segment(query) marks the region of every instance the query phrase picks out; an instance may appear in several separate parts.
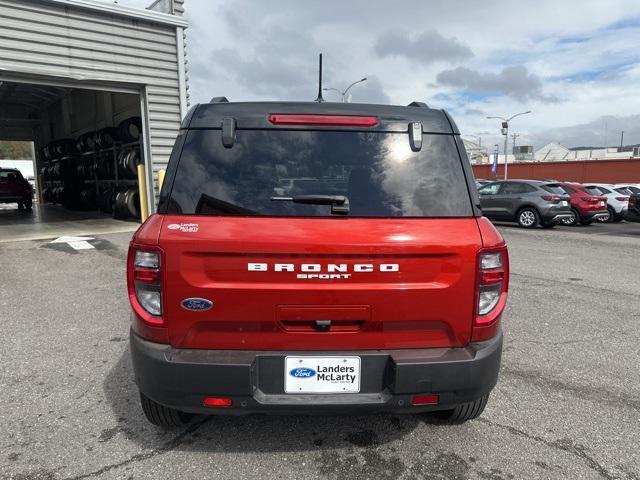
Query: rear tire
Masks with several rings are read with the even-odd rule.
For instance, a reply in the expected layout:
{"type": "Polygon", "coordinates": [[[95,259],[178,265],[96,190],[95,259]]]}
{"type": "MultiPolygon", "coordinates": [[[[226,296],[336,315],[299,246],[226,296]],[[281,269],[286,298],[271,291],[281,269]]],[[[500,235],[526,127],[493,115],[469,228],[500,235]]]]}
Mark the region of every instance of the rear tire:
{"type": "Polygon", "coordinates": [[[426,416],[428,422],[433,424],[442,425],[458,425],[477,418],[481,415],[485,408],[489,398],[489,394],[473,401],[459,405],[452,409],[427,413],[426,416]]]}
{"type": "Polygon", "coordinates": [[[140,393],[140,398],[142,409],[148,421],[155,425],[167,428],[171,428],[183,426],[193,418],[193,415],[168,407],[161,405],[145,396],[143,393],[140,393]]]}
{"type": "Polygon", "coordinates": [[[31,211],[32,209],[33,200],[32,199],[28,199],[25,203],[24,205],[27,211],[31,211]]]}
{"type": "Polygon", "coordinates": [[[18,210],[23,210],[24,208],[24,204],[20,203],[18,203],[18,210]]]}
{"type": "Polygon", "coordinates": [[[600,218],[598,218],[598,222],[605,223],[610,223],[614,222],[615,216],[616,218],[615,211],[610,207],[607,208],[608,213],[608,217],[600,218]]]}
{"type": "Polygon", "coordinates": [[[551,229],[555,227],[557,225],[552,221],[544,221],[546,222],[541,222],[541,227],[547,229],[551,229]]]}
{"type": "Polygon", "coordinates": [[[533,208],[529,207],[525,207],[518,212],[517,216],[517,220],[520,227],[525,228],[533,228],[537,227],[540,221],[538,212],[533,208]]]}
{"type": "Polygon", "coordinates": [[[572,207],[571,212],[572,217],[568,219],[563,219],[561,220],[563,225],[572,226],[573,226],[577,225],[580,220],[580,215],[578,211],[572,207]]]}

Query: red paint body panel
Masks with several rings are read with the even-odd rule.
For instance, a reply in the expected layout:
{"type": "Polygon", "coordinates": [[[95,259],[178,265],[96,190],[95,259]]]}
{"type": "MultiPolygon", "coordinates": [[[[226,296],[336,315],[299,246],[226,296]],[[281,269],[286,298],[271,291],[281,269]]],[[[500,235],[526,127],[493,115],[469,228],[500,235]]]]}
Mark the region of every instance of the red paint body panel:
{"type": "Polygon", "coordinates": [[[147,218],[147,220],[138,228],[133,237],[132,242],[147,245],[156,246],[158,245],[159,237],[164,219],[164,215],[153,214],[147,218]]]}
{"type": "MultiPolygon", "coordinates": [[[[263,350],[334,350],[454,347],[465,346],[471,338],[478,250],[484,245],[479,231],[484,228],[487,242],[503,242],[491,224],[479,226],[477,218],[425,219],[348,219],[190,216],[166,215],[161,227],[159,246],[165,253],[163,300],[170,344],[179,348],[263,350]],[[347,270],[348,278],[298,278],[305,265],[320,266],[323,274],[331,263],[347,270]],[[297,320],[332,320],[344,326],[328,332],[308,331],[285,323],[297,320]],[[181,306],[181,301],[191,297],[207,298],[213,302],[213,308],[205,311],[189,311],[181,306]],[[249,271],[248,263],[268,264],[268,271],[249,271]],[[197,224],[197,231],[183,231],[174,225],[197,224]],[[285,264],[296,271],[274,271],[274,264],[285,264]],[[372,268],[371,272],[355,271],[359,268],[372,268]]],[[[154,235],[143,226],[144,234],[153,239],[154,235]]],[[[153,228],[159,227],[154,219],[153,228]]]]}
{"type": "Polygon", "coordinates": [[[491,221],[485,217],[481,217],[477,219],[478,226],[482,240],[482,246],[485,248],[490,248],[499,247],[505,245],[504,240],[491,221]]]}

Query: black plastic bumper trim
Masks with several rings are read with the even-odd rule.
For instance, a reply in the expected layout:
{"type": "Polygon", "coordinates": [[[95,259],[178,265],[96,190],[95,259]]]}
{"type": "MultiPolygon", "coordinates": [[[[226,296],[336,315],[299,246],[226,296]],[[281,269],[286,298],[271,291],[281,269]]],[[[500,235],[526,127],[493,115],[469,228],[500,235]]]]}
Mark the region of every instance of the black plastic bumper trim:
{"type": "Polygon", "coordinates": [[[489,341],[473,343],[463,348],[448,348],[359,351],[252,351],[177,349],[167,345],[148,342],[131,331],[131,350],[136,382],[140,390],[148,397],[161,404],[188,412],[228,414],[257,413],[321,413],[333,411],[400,411],[432,410],[450,407],[479,398],[489,393],[496,384],[500,365],[503,338],[501,333],[489,341]],[[284,358],[288,355],[356,355],[361,357],[361,391],[357,394],[316,395],[310,394],[285,394],[284,389],[284,358]],[[437,406],[410,407],[411,395],[422,393],[438,394],[441,400],[437,406]],[[222,409],[203,407],[202,401],[207,395],[233,398],[233,407],[222,409]]]}

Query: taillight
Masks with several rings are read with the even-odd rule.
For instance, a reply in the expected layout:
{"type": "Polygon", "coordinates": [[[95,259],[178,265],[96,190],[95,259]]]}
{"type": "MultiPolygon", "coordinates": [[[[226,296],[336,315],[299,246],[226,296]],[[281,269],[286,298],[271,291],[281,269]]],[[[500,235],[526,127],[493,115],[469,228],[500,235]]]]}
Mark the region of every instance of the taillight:
{"type": "Polygon", "coordinates": [[[274,114],[268,116],[269,122],[273,124],[296,125],[331,126],[349,126],[372,127],[378,124],[378,118],[374,116],[338,115],[314,114],[274,114]]]}
{"type": "Polygon", "coordinates": [[[636,197],[632,197],[634,196],[630,197],[629,196],[628,203],[630,208],[631,208],[635,207],[636,203],[636,197]]]}
{"type": "Polygon", "coordinates": [[[622,202],[629,201],[629,197],[627,196],[618,196],[620,197],[615,197],[616,200],[622,202]]]}
{"type": "Polygon", "coordinates": [[[597,199],[594,197],[581,197],[581,200],[585,202],[587,202],[594,203],[597,199]]]}
{"type": "Polygon", "coordinates": [[[497,334],[500,317],[505,306],[508,288],[508,279],[509,264],[506,246],[501,248],[484,249],[479,252],[476,294],[476,304],[472,337],[472,341],[479,341],[491,338],[497,334]]]}
{"type": "Polygon", "coordinates": [[[550,201],[556,202],[561,200],[561,197],[556,195],[545,195],[541,197],[543,198],[542,199],[546,201],[550,201]]]}
{"type": "Polygon", "coordinates": [[[163,312],[162,283],[162,259],[161,250],[155,247],[151,247],[132,245],[129,250],[128,267],[128,286],[130,302],[136,314],[147,324],[151,326],[164,326],[163,312]]]}

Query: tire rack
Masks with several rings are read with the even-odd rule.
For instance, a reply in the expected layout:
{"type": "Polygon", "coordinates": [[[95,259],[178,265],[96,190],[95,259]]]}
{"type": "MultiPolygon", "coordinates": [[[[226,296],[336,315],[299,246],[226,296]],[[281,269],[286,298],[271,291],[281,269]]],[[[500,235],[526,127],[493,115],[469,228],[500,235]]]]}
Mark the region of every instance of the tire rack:
{"type": "MultiPolygon", "coordinates": [[[[119,178],[118,165],[118,158],[121,151],[136,147],[140,147],[140,140],[128,143],[114,142],[113,146],[80,153],[74,156],[64,156],[58,159],[42,160],[45,167],[52,166],[62,160],[75,157],[91,158],[95,165],[100,155],[110,151],[112,155],[114,179],[98,179],[98,169],[94,168],[93,179],[83,179],[78,181],[87,184],[95,184],[96,202],[96,210],[100,212],[97,200],[99,197],[101,187],[112,185],[116,187],[123,186],[134,186],[138,184],[138,179],[123,179],[119,178]]],[[[60,186],[66,188],[64,180],[61,178],[54,180],[42,178],[42,182],[46,186],[43,188],[54,188],[60,186]]],[[[115,208],[113,214],[116,215],[115,208]]],[[[42,197],[43,203],[46,203],[42,197]]],[[[143,152],[140,152],[141,157],[143,152]]]]}
{"type": "MultiPolygon", "coordinates": [[[[116,187],[123,186],[136,186],[138,183],[137,179],[120,179],[118,169],[118,159],[120,152],[131,148],[132,147],[140,147],[140,141],[136,141],[127,143],[117,142],[117,141],[110,147],[82,153],[81,156],[86,156],[93,155],[94,165],[100,154],[111,152],[114,169],[114,179],[109,179],[107,180],[98,178],[98,169],[94,168],[94,180],[85,180],[85,183],[94,183],[95,185],[97,210],[100,211],[97,200],[100,194],[100,188],[103,186],[110,186],[112,185],[116,187]]],[[[112,214],[116,218],[116,210],[115,205],[112,214]]]]}

